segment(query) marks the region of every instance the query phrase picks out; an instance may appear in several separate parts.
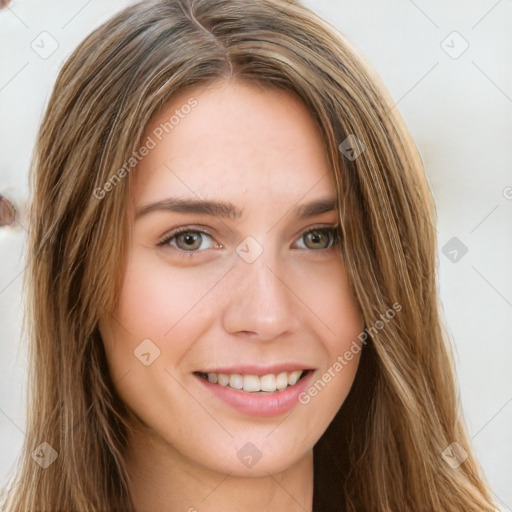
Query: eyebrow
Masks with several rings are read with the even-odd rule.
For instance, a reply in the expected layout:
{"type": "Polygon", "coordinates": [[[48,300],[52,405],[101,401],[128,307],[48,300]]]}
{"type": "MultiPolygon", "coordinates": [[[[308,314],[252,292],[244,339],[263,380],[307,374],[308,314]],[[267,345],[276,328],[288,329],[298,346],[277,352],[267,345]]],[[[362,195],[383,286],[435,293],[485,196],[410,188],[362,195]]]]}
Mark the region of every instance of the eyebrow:
{"type": "MultiPolygon", "coordinates": [[[[244,212],[231,202],[223,202],[212,200],[186,199],[175,197],[171,197],[160,201],[143,206],[137,212],[135,218],[136,220],[152,212],[161,211],[202,214],[224,218],[239,219],[244,212]]],[[[336,199],[331,197],[326,197],[302,204],[295,208],[296,216],[300,219],[304,219],[316,216],[336,209],[336,199]]]]}

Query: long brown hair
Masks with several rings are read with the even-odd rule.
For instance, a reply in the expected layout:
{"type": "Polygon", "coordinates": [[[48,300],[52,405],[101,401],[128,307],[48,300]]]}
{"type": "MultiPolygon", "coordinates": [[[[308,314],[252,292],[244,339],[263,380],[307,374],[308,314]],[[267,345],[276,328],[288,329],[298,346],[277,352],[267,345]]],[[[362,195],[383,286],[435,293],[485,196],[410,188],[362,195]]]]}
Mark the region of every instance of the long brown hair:
{"type": "Polygon", "coordinates": [[[25,327],[30,349],[29,391],[25,442],[18,469],[4,495],[4,511],[133,511],[123,456],[129,427],[125,410],[113,388],[97,323],[101,312],[114,311],[124,264],[124,250],[128,227],[125,214],[130,172],[103,197],[96,192],[121,169],[141,144],[142,133],[152,115],[180,90],[227,76],[297,92],[318,122],[324,136],[337,193],[344,262],[366,326],[371,326],[390,305],[398,302],[403,310],[382,330],[373,330],[365,345],[354,385],[338,414],[314,449],[314,512],[430,511],[477,512],[496,510],[474,455],[460,412],[450,346],[440,317],[436,273],[435,209],[418,151],[382,83],[352,44],[333,27],[296,2],[280,0],[148,0],[129,7],[98,28],[82,42],[60,71],[39,134],[32,164],[28,265],[25,277],[27,304],[25,327]],[[454,441],[464,448],[469,457],[455,469],[441,455],[454,441]],[[35,462],[32,453],[45,442],[57,452],[57,459],[45,469],[35,462]],[[355,136],[364,150],[358,158],[347,157],[338,147],[350,136],[355,136]]]}

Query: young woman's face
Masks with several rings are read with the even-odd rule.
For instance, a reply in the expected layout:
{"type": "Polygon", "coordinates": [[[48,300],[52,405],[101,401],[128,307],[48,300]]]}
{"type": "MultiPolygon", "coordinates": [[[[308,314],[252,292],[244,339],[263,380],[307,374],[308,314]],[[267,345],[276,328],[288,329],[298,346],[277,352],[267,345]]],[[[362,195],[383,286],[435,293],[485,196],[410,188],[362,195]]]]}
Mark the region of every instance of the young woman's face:
{"type": "Polygon", "coordinates": [[[356,373],[359,355],[355,352],[351,361],[341,364],[337,358],[344,355],[364,326],[351,290],[335,234],[338,217],[335,209],[335,193],[323,140],[313,119],[296,95],[235,82],[217,82],[177,96],[152,119],[142,140],[149,150],[133,172],[130,209],[131,238],[127,247],[127,263],[117,311],[99,322],[111,373],[121,399],[148,428],[162,455],[225,473],[259,476],[282,471],[308,456],[346,398],[356,373]]]}

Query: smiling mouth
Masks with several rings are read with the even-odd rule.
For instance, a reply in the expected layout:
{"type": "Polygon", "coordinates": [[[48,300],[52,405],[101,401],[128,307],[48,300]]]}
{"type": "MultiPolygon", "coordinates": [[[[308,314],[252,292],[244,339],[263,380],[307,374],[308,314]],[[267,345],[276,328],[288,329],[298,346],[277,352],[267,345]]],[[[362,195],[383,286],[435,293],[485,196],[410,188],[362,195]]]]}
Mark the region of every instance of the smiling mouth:
{"type": "Polygon", "coordinates": [[[290,372],[281,372],[277,374],[270,374],[259,376],[252,374],[232,374],[214,373],[194,372],[194,374],[212,384],[231,388],[248,393],[263,394],[270,394],[279,392],[296,385],[298,381],[302,379],[313,370],[297,370],[290,372]]]}

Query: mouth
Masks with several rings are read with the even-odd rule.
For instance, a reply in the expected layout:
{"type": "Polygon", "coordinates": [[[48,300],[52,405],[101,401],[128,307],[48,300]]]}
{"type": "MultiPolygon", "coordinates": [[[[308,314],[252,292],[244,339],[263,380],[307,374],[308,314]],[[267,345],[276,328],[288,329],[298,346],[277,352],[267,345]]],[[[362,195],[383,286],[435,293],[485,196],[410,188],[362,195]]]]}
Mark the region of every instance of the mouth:
{"type": "Polygon", "coordinates": [[[213,385],[229,388],[250,394],[267,395],[277,394],[289,388],[296,386],[298,382],[308,376],[314,370],[310,369],[300,369],[291,371],[284,371],[277,373],[268,373],[263,375],[235,373],[207,372],[194,372],[195,375],[213,385]]]}

